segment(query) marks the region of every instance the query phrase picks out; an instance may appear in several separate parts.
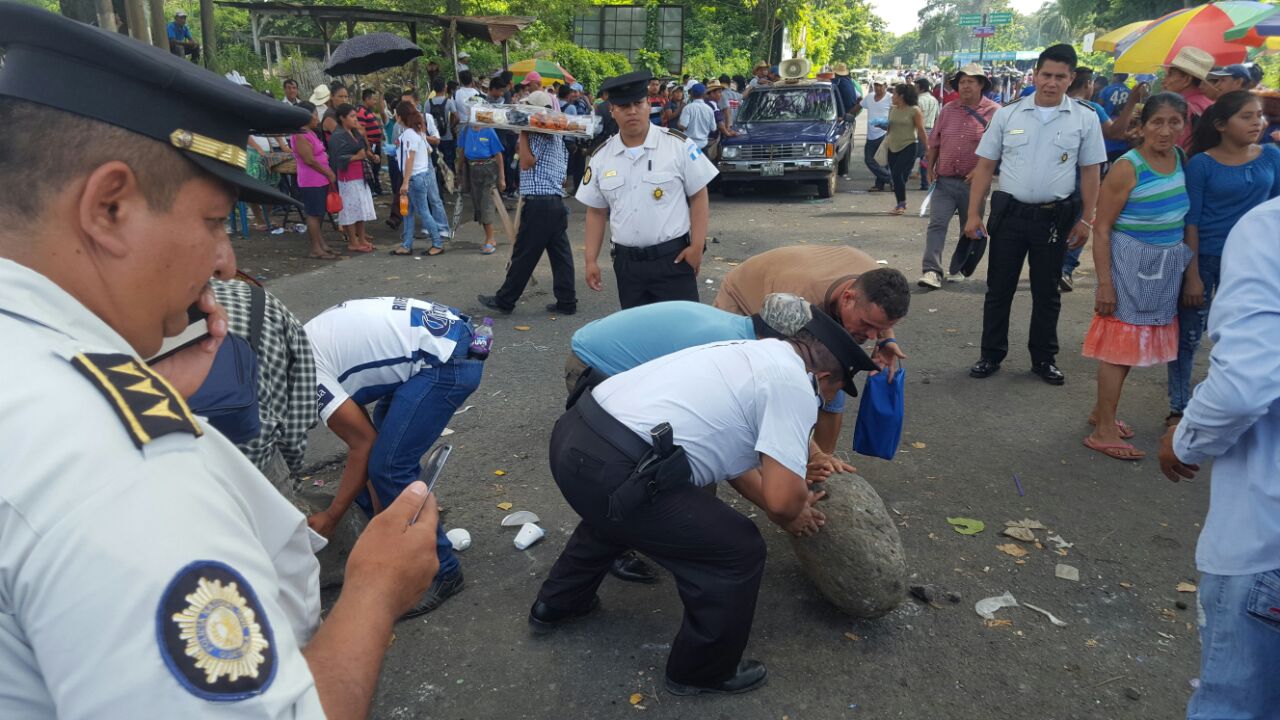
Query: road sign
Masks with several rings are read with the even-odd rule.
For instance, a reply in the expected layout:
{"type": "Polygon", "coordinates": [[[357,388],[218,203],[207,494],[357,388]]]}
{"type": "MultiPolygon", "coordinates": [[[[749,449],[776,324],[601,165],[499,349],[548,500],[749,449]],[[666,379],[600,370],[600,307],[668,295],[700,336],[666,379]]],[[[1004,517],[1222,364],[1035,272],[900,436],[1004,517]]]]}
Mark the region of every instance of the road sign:
{"type": "Polygon", "coordinates": [[[982,25],[983,14],[960,14],[958,20],[958,25],[961,27],[976,27],[982,25]]]}
{"type": "Polygon", "coordinates": [[[1011,24],[1013,20],[1013,16],[1012,13],[1006,12],[997,12],[987,14],[987,25],[1004,25],[1011,24]]]}
{"type": "Polygon", "coordinates": [[[994,36],[996,31],[995,27],[990,25],[973,27],[973,37],[978,38],[989,38],[994,36]]]}

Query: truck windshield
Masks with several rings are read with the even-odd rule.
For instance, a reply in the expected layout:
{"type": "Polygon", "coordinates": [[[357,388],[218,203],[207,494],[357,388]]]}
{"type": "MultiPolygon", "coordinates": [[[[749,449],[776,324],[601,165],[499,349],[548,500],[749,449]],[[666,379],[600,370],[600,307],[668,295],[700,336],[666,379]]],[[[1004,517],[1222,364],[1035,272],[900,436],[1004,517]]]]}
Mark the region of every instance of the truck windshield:
{"type": "Polygon", "coordinates": [[[834,120],[836,115],[831,89],[827,87],[809,87],[784,88],[752,91],[745,99],[741,110],[736,118],[736,122],[749,123],[806,120],[834,120]]]}

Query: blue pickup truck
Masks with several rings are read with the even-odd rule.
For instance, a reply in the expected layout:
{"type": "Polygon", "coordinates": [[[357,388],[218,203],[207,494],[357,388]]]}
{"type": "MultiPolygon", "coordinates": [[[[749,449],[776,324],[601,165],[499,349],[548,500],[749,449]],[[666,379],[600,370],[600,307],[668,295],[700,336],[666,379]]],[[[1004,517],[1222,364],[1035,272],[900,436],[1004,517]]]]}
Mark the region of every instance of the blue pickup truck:
{"type": "Polygon", "coordinates": [[[753,89],[744,99],[734,119],[733,128],[739,135],[722,139],[718,164],[720,189],[726,195],[735,194],[745,186],[771,180],[786,182],[810,183],[816,186],[818,197],[829,198],[834,195],[838,176],[848,172],[852,144],[853,126],[837,113],[837,104],[832,84],[822,81],[785,81],[753,89]]]}

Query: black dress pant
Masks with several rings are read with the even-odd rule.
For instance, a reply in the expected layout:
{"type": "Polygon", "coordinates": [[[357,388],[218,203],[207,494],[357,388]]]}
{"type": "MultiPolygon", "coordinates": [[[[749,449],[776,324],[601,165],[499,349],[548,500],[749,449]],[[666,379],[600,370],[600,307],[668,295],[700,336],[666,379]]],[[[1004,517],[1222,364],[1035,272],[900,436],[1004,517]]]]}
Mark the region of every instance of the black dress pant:
{"type": "Polygon", "coordinates": [[[998,363],[1007,356],[1010,313],[1024,261],[1028,263],[1033,306],[1028,341],[1032,363],[1053,362],[1058,351],[1057,326],[1061,305],[1058,285],[1069,232],[1076,219],[1075,203],[1067,202],[1051,207],[1026,205],[1018,202],[1007,193],[997,192],[992,196],[991,215],[987,227],[990,234],[987,285],[983,311],[982,358],[998,363]]]}
{"type": "Polygon", "coordinates": [[[591,430],[576,406],[561,416],[552,433],[550,452],[552,474],[567,502],[582,518],[540,590],[538,599],[555,609],[579,608],[588,604],[608,572],[611,562],[625,550],[635,548],[672,573],[684,606],[683,621],[671,647],[666,669],[667,676],[678,683],[704,685],[722,682],[735,674],[750,634],[767,551],[754,522],[691,484],[663,491],[616,523],[606,518],[609,495],[632,471],[636,463],[591,430]]]}
{"type": "Polygon", "coordinates": [[[496,294],[499,303],[506,308],[514,308],[544,252],[550,261],[553,278],[553,291],[558,307],[565,312],[575,311],[577,305],[572,252],[567,235],[568,210],[560,196],[525,196],[510,265],[504,283],[496,294]]]}
{"type": "Polygon", "coordinates": [[[659,302],[682,300],[696,302],[700,301],[697,276],[692,267],[686,262],[674,263],[680,251],[652,259],[633,259],[624,247],[619,247],[614,254],[613,261],[621,310],[659,302]]]}

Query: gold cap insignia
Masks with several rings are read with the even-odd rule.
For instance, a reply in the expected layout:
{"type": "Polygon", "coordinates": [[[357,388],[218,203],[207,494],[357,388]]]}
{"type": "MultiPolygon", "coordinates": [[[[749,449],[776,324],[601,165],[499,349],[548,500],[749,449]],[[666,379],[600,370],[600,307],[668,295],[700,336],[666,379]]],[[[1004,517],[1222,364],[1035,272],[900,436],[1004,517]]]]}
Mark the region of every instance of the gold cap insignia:
{"type": "Polygon", "coordinates": [[[173,146],[183,150],[201,155],[243,170],[247,168],[248,156],[245,149],[202,135],[183,129],[176,129],[170,135],[170,141],[173,146]]]}
{"type": "Polygon", "coordinates": [[[197,561],[180,570],[166,589],[159,606],[158,640],[166,664],[176,679],[192,694],[210,700],[235,700],[258,694],[270,685],[275,672],[274,640],[269,622],[247,580],[228,565],[212,561],[197,561]]]}

